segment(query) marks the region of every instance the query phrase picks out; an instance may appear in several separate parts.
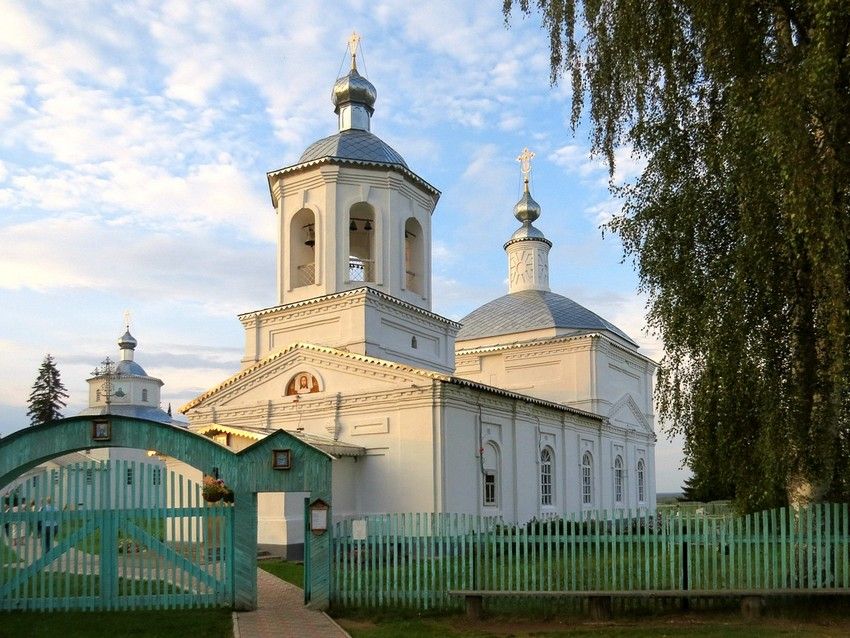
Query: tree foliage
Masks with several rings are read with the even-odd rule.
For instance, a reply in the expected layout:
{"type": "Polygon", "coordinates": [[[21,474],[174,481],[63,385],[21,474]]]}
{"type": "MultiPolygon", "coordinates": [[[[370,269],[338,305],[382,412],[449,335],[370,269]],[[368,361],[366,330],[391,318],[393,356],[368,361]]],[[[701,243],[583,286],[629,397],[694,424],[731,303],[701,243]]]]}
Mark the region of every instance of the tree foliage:
{"type": "Polygon", "coordinates": [[[66,406],[67,392],[61,381],[59,371],[52,356],[48,353],[39,368],[38,375],[30,394],[28,404],[29,408],[27,413],[30,418],[30,425],[34,426],[44,424],[63,417],[60,410],[66,406]]]}
{"type": "MultiPolygon", "coordinates": [[[[626,144],[648,164],[635,183],[618,189],[624,208],[609,226],[621,236],[627,255],[635,259],[642,289],[649,294],[648,323],[662,338],[666,352],[658,372],[657,395],[661,418],[685,436],[685,455],[699,482],[727,484],[744,509],[850,496],[850,417],[848,383],[850,312],[850,56],[850,12],[845,0],[537,0],[536,5],[550,38],[552,81],[566,75],[573,84],[573,127],[588,107],[593,149],[606,157],[613,172],[615,149],[626,144]]],[[[528,0],[504,0],[506,20],[515,4],[526,14],[534,10],[528,0]]]]}

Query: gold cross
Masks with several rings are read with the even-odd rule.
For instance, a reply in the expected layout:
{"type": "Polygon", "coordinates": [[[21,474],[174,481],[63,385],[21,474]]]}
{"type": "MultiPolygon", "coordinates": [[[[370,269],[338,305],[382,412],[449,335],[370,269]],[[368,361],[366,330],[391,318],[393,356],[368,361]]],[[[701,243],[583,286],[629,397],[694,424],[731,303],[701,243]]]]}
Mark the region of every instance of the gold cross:
{"type": "Polygon", "coordinates": [[[525,180],[527,183],[531,169],[531,161],[535,154],[526,147],[523,150],[521,154],[517,157],[517,161],[521,163],[521,170],[523,174],[525,180]]]}
{"type": "Polygon", "coordinates": [[[123,314],[124,321],[126,328],[127,331],[129,331],[131,320],[131,314],[129,310],[125,310],[123,314]]]}
{"type": "Polygon", "coordinates": [[[356,56],[357,47],[360,40],[360,36],[354,30],[348,40],[349,45],[349,49],[352,56],[356,56]]]}

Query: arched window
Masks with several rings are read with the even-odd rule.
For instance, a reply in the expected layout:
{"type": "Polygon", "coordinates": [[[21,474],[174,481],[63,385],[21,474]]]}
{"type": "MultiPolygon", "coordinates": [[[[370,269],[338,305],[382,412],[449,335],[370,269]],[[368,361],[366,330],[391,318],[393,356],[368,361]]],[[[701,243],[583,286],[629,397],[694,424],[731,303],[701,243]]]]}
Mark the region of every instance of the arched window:
{"type": "Polygon", "coordinates": [[[148,390],[146,389],[142,389],[141,396],[142,403],[143,402],[148,402],[148,390]]]}
{"type": "Polygon", "coordinates": [[[96,396],[95,398],[96,402],[100,402],[101,400],[101,391],[102,390],[98,389],[96,391],[96,396]]]}
{"type": "Polygon", "coordinates": [[[491,442],[485,445],[482,453],[483,487],[483,495],[482,502],[484,506],[498,507],[499,501],[499,456],[497,447],[491,442]]]}
{"type": "Polygon", "coordinates": [[[646,501],[645,476],[645,464],[643,459],[639,459],[637,465],[638,500],[638,501],[642,503],[646,501]]]}
{"type": "Polygon", "coordinates": [[[591,452],[585,452],[582,458],[582,503],[588,505],[593,503],[593,462],[591,452]]]}
{"type": "Polygon", "coordinates": [[[376,222],[374,209],[368,203],[360,202],[353,205],[349,212],[349,282],[375,282],[375,263],[374,259],[375,231],[376,222]]]}
{"type": "Polygon", "coordinates": [[[411,217],[406,220],[404,233],[405,239],[405,288],[410,291],[424,296],[424,240],[422,227],[416,219],[411,217]]]}
{"type": "Polygon", "coordinates": [[[614,499],[616,503],[623,503],[623,464],[622,457],[618,455],[615,459],[614,464],[614,499]]]}
{"type": "Polygon", "coordinates": [[[290,226],[289,234],[290,244],[290,287],[295,288],[315,284],[316,280],[315,262],[316,226],[315,214],[311,209],[300,209],[293,217],[290,226]]]}
{"type": "Polygon", "coordinates": [[[544,448],[540,454],[540,497],[542,506],[552,506],[553,502],[553,483],[552,478],[553,474],[552,451],[548,448],[544,448]]]}

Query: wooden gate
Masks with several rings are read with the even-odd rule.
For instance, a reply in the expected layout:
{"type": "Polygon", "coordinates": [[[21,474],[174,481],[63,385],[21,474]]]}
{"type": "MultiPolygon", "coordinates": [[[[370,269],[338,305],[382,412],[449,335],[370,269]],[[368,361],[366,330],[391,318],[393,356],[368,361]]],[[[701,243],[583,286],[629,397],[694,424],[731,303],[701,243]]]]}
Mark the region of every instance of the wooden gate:
{"type": "Polygon", "coordinates": [[[29,472],[3,488],[0,554],[0,610],[70,610],[161,609],[231,605],[233,601],[233,507],[225,502],[207,503],[202,499],[201,486],[181,475],[166,471],[164,464],[118,461],[90,461],[29,472]]]}

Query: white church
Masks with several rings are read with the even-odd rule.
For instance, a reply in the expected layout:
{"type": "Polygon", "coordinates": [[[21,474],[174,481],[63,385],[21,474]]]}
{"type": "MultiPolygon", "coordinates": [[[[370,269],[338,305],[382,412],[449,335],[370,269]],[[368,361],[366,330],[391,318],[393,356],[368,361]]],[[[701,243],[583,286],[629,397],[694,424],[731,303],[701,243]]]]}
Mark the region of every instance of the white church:
{"type": "MultiPolygon", "coordinates": [[[[575,302],[548,289],[548,255],[552,244],[534,224],[542,212],[528,188],[529,152],[522,155],[526,189],[513,211],[520,225],[506,243],[510,290],[457,322],[432,312],[431,219],[441,193],[407,166],[401,155],[369,131],[376,100],[376,88],[357,71],[354,51],[350,72],[336,81],[332,93],[339,131],[310,145],[294,164],[267,174],[278,225],[277,272],[278,305],[240,314],[246,340],[241,370],[180,408],[193,430],[237,451],[282,428],[333,455],[333,518],[388,512],[459,512],[499,516],[512,523],[592,509],[655,508],[652,380],[656,366],[623,331],[575,302]]],[[[296,552],[303,541],[303,494],[260,495],[260,543],[296,552]]]]}

